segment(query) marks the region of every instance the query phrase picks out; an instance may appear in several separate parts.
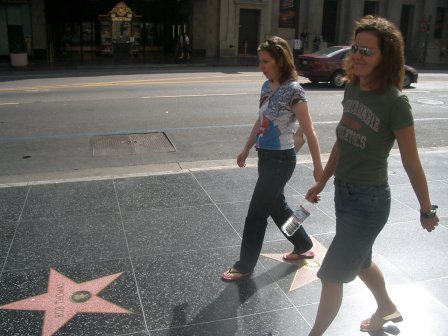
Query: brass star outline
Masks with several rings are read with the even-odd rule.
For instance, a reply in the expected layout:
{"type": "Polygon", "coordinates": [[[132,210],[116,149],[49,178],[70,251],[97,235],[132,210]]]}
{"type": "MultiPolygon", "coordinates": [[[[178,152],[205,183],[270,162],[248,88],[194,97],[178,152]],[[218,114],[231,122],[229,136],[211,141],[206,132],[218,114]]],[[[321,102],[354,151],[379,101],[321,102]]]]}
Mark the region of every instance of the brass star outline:
{"type": "Polygon", "coordinates": [[[290,287],[289,292],[293,291],[305,285],[314,281],[318,280],[317,273],[319,269],[327,250],[326,248],[315,239],[312,236],[311,238],[313,242],[313,247],[312,251],[315,253],[315,257],[312,259],[305,259],[293,261],[287,261],[283,260],[283,253],[262,253],[261,255],[265,257],[285,263],[295,265],[298,267],[295,273],[293,281],[290,287]]]}
{"type": "Polygon", "coordinates": [[[51,336],[56,332],[78,313],[106,313],[129,314],[131,312],[101,298],[97,294],[123,274],[123,272],[110,275],[88,281],[81,283],[77,283],[50,267],[47,293],[31,297],[1,306],[0,309],[11,310],[45,311],[42,331],[41,336],[51,336]]]}

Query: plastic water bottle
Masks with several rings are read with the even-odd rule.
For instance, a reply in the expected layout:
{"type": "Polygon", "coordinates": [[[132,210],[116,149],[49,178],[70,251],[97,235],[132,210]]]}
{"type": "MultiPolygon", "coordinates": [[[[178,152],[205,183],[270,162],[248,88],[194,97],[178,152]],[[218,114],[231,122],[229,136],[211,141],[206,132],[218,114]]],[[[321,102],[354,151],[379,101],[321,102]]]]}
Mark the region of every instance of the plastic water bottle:
{"type": "Polygon", "coordinates": [[[300,203],[298,207],[288,219],[281,227],[281,229],[286,236],[292,236],[300,227],[305,220],[310,216],[311,210],[314,205],[306,199],[304,202],[300,203]]]}

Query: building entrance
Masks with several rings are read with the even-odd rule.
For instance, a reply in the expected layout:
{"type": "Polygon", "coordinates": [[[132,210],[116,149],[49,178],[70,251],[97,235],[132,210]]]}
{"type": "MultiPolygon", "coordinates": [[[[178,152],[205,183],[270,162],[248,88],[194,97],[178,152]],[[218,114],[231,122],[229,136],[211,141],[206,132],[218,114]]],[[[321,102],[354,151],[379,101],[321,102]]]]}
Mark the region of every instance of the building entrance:
{"type": "Polygon", "coordinates": [[[240,9],[239,24],[238,54],[245,54],[256,55],[259,42],[260,11],[256,9],[240,9]]]}
{"type": "Polygon", "coordinates": [[[136,14],[122,2],[119,2],[108,14],[99,16],[100,26],[101,45],[100,52],[105,55],[114,55],[115,57],[122,58],[142,52],[141,47],[141,16],[136,14]]]}
{"type": "Polygon", "coordinates": [[[174,52],[179,33],[177,27],[182,26],[186,30],[190,31],[191,11],[190,1],[162,0],[145,1],[129,0],[122,2],[115,0],[82,0],[65,2],[53,0],[46,0],[48,36],[48,52],[50,61],[64,59],[85,62],[99,62],[118,61],[127,63],[141,60],[147,62],[158,62],[163,58],[170,57],[174,52]]]}

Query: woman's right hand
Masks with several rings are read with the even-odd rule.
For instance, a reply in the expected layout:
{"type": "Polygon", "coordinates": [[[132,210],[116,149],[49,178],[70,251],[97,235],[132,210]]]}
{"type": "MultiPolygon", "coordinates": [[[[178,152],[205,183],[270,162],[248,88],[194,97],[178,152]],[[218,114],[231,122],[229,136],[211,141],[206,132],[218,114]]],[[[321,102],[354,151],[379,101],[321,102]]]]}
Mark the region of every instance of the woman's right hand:
{"type": "Polygon", "coordinates": [[[249,153],[249,151],[247,150],[243,150],[239,155],[238,153],[237,160],[237,165],[242,168],[246,166],[246,158],[248,157],[249,153]]]}

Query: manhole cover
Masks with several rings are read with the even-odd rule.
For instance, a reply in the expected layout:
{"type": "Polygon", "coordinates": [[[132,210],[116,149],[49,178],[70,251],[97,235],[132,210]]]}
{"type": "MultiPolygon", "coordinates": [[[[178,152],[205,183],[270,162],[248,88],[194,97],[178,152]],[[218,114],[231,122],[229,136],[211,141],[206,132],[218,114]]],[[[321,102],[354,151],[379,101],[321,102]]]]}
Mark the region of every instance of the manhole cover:
{"type": "Polygon", "coordinates": [[[164,132],[154,132],[152,133],[143,133],[115,135],[109,135],[93,136],[91,139],[93,154],[93,156],[124,155],[125,154],[141,154],[150,153],[173,152],[177,150],[164,132]]]}

